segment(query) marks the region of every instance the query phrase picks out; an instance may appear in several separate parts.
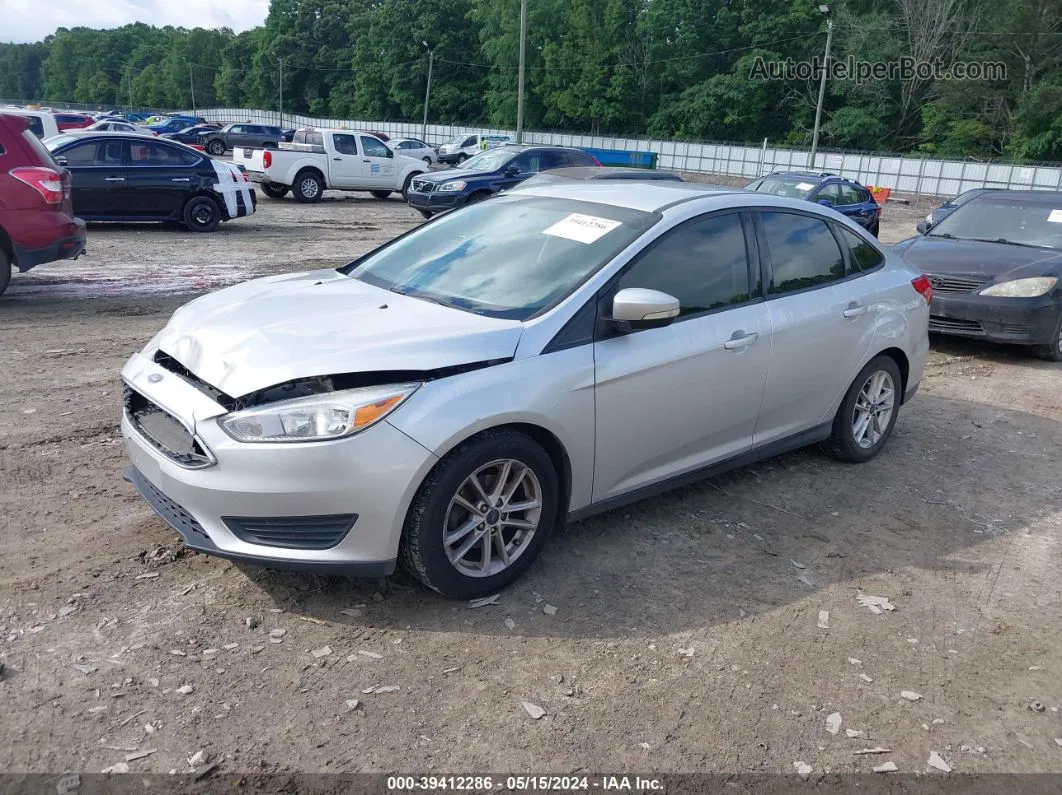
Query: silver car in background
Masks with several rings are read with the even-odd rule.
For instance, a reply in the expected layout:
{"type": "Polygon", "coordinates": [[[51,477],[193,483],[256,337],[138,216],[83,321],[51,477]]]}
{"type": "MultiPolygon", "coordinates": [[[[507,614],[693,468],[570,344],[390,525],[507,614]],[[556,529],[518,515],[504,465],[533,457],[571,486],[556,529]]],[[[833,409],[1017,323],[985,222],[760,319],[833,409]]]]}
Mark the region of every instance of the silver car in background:
{"type": "Polygon", "coordinates": [[[352,575],[386,576],[399,560],[426,585],[447,596],[467,598],[494,592],[528,569],[555,526],[757,460],[819,442],[845,461],[866,462],[884,447],[902,404],[917,390],[926,360],[929,287],[926,279],[840,214],[799,200],[690,184],[591,181],[522,190],[443,215],[339,269],[262,278],[199,298],[178,310],[164,329],[124,367],[125,409],[122,427],[131,464],[126,476],[156,511],[196,550],[271,566],[352,575]]]}

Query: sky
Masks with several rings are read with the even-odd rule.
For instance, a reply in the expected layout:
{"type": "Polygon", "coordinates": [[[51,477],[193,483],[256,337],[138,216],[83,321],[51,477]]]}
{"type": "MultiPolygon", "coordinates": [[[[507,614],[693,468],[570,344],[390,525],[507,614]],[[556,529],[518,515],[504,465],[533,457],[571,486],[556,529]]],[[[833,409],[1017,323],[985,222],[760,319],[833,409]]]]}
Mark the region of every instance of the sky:
{"type": "Polygon", "coordinates": [[[158,26],[203,27],[208,28],[229,27],[237,33],[264,23],[270,0],[42,0],[0,0],[0,41],[28,42],[39,41],[60,27],[112,28],[137,21],[158,26]]]}

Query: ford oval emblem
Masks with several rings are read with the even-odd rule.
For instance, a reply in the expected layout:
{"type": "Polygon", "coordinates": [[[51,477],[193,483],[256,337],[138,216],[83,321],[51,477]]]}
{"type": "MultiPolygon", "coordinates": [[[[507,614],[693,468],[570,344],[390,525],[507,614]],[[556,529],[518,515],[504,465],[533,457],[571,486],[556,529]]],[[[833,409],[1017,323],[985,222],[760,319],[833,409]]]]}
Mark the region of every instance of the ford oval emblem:
{"type": "Polygon", "coordinates": [[[147,379],[149,383],[157,383],[163,380],[163,376],[157,373],[149,375],[147,379]]]}

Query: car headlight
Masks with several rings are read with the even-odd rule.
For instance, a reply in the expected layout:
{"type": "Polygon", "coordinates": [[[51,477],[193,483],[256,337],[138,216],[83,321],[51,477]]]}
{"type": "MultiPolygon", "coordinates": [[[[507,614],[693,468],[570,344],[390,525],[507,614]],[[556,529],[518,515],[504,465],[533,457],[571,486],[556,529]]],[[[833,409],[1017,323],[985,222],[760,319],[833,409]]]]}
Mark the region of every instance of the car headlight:
{"type": "Polygon", "coordinates": [[[1032,277],[1002,282],[991,286],[981,291],[979,295],[994,297],[1018,297],[1025,298],[1042,296],[1054,288],[1058,280],[1054,277],[1032,277]]]}
{"type": "Polygon", "coordinates": [[[393,411],[419,388],[420,383],[403,383],[338,391],[273,403],[260,407],[238,411],[222,417],[218,421],[223,430],[234,439],[241,442],[297,442],[330,440],[352,435],[371,427],[393,411]]]}
{"type": "Polygon", "coordinates": [[[458,180],[444,183],[440,186],[439,190],[442,192],[451,192],[464,190],[467,182],[458,180]]]}

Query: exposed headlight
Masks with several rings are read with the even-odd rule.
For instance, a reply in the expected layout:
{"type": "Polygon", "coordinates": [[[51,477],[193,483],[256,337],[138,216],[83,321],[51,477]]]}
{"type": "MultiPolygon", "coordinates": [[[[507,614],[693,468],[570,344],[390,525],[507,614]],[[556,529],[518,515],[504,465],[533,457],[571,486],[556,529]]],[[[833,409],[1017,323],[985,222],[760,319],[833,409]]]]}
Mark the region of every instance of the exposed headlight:
{"type": "Polygon", "coordinates": [[[381,420],[395,409],[419,388],[420,383],[404,383],[344,390],[279,402],[235,412],[220,418],[218,422],[228,435],[240,442],[294,442],[319,441],[340,438],[360,432],[381,420]]]}
{"type": "Polygon", "coordinates": [[[1042,296],[1054,288],[1058,280],[1054,277],[1034,277],[1007,281],[993,285],[981,291],[979,295],[995,297],[1020,297],[1025,298],[1042,296]]]}
{"type": "Polygon", "coordinates": [[[444,192],[448,192],[464,190],[467,182],[458,180],[459,181],[452,181],[444,183],[440,186],[439,191],[444,192]]]}

